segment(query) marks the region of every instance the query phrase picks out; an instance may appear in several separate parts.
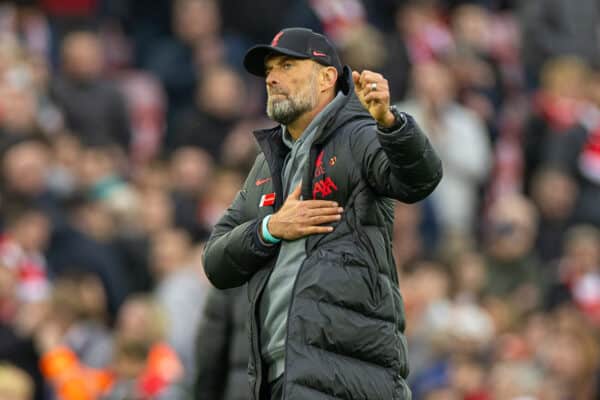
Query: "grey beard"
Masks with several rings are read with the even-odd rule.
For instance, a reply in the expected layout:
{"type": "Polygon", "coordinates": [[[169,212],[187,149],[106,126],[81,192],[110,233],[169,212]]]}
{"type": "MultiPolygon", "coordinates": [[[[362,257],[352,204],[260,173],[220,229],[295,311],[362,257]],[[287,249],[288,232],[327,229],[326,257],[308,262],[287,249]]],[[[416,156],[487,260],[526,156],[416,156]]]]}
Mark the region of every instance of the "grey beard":
{"type": "Polygon", "coordinates": [[[286,100],[272,101],[268,101],[267,106],[267,115],[273,120],[283,125],[287,125],[291,123],[301,116],[302,114],[311,109],[309,102],[302,102],[299,104],[290,99],[284,99],[286,100]]]}
{"type": "Polygon", "coordinates": [[[297,94],[280,100],[275,100],[270,97],[267,101],[267,115],[273,120],[284,125],[288,125],[296,120],[305,113],[311,110],[316,106],[318,101],[317,94],[317,90],[316,73],[310,77],[308,85],[304,87],[304,90],[297,94]]]}

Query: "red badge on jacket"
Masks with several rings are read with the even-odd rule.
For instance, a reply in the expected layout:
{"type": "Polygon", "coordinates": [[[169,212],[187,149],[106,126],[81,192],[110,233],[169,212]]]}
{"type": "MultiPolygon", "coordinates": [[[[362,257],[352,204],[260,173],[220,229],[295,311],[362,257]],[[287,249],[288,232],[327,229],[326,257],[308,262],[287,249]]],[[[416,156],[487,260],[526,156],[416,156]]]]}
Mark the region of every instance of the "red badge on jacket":
{"type": "Polygon", "coordinates": [[[275,200],[276,194],[275,192],[267,194],[263,194],[260,200],[259,206],[261,207],[266,206],[272,206],[275,204],[275,200]]]}

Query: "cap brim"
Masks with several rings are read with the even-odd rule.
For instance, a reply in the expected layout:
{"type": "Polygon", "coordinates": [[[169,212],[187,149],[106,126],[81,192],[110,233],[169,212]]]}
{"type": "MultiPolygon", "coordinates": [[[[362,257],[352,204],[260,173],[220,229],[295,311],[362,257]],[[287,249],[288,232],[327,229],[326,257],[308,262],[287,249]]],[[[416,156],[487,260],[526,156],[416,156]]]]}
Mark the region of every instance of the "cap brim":
{"type": "Polygon", "coordinates": [[[266,57],[273,54],[284,55],[301,59],[307,59],[311,57],[291,50],[279,48],[267,45],[257,45],[248,50],[243,61],[244,66],[248,72],[256,76],[265,77],[265,63],[266,57]]]}

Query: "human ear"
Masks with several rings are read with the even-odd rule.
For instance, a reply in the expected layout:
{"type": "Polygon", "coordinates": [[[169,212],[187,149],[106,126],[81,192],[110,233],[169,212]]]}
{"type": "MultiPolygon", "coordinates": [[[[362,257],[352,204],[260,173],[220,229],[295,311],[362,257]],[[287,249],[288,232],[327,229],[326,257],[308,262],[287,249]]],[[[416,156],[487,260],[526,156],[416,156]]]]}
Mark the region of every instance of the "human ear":
{"type": "Polygon", "coordinates": [[[334,87],[336,83],[338,75],[337,70],[333,67],[326,67],[321,69],[320,73],[321,77],[321,89],[324,91],[334,87]]]}

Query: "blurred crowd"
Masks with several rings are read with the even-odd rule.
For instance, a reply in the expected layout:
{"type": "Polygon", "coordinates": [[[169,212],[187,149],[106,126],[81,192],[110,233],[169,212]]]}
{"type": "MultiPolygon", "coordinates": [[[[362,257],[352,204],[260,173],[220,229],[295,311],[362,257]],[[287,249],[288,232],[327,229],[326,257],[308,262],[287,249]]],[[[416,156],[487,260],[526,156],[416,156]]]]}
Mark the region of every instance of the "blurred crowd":
{"type": "Polygon", "coordinates": [[[594,0],[119,0],[21,0],[0,2],[0,400],[170,399],[247,400],[245,324],[247,301],[242,289],[216,292],[203,275],[200,255],[211,228],[236,195],[258,150],[250,131],[273,123],[265,118],[264,82],[243,72],[241,59],[249,46],[268,42],[283,27],[302,26],[326,33],[335,43],[344,62],[357,70],[379,70],[390,82],[392,100],[421,124],[444,162],[444,180],[428,200],[415,205],[396,204],[394,249],[406,311],[411,369],[409,380],[415,400],[499,400],[518,399],[583,400],[600,398],[600,81],[600,1],[594,0]]]}

